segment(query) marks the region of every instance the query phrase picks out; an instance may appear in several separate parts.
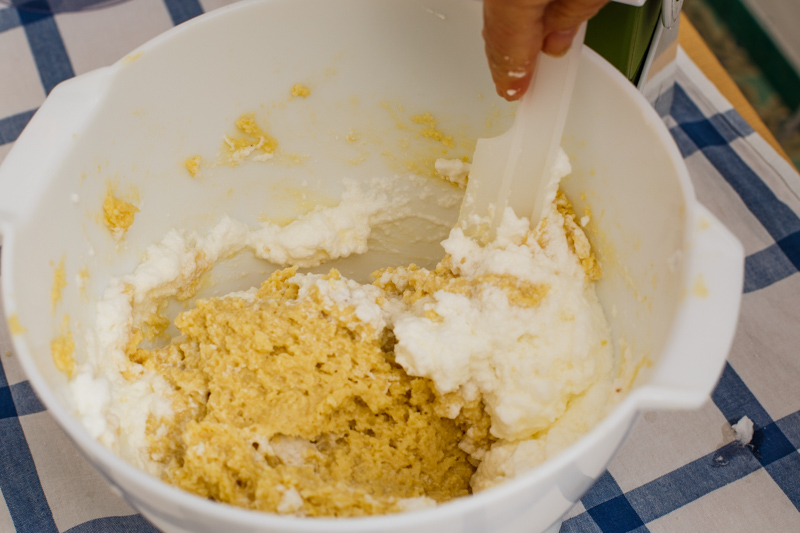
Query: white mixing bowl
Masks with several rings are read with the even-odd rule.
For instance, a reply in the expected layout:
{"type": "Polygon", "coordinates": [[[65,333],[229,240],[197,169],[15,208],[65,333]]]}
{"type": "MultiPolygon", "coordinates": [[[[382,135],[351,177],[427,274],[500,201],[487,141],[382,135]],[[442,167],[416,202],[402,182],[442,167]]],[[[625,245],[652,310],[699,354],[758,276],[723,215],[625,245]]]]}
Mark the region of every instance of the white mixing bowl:
{"type": "MultiPolygon", "coordinates": [[[[110,278],[133,271],[145,248],[176,226],[207,230],[225,213],[255,225],[261,215],[290,216],[302,209],[291,192],[305,184],[322,197],[338,197],[343,175],[359,178],[396,173],[404,157],[418,157],[422,145],[397,125],[412,114],[429,111],[460,140],[498,134],[510,122],[511,108],[495,96],[483,55],[481,4],[466,0],[259,0],[239,3],[192,20],[150,42],[117,64],[70,80],[55,89],[17,141],[0,170],[0,228],[3,236],[2,283],[5,312],[22,326],[13,328],[15,348],[36,393],[81,451],[126,499],[159,527],[170,532],[411,532],[418,533],[542,531],[556,522],[602,472],[642,409],[696,408],[704,402],[720,374],[736,325],[743,273],[743,252],[734,237],[696,200],[682,158],[662,121],[628,82],[594,52],[585,48],[563,145],[572,160],[573,174],[562,185],[580,215],[588,205],[594,214],[587,230],[606,274],[597,289],[613,330],[621,374],[630,377],[633,389],[595,429],[556,458],[502,486],[431,509],[364,519],[296,519],[249,511],[207,501],[161,482],[130,466],[90,437],[70,408],[67,378],[54,367],[50,343],[67,313],[75,336],[77,361],[85,357],[84,331],[94,323],[95,304],[110,278]],[[311,156],[300,164],[253,164],[204,170],[198,179],[189,178],[182,161],[196,154],[212,157],[239,114],[250,111],[262,118],[287,152],[311,156]],[[120,245],[99,222],[102,202],[110,183],[135,198],[141,213],[120,245]],[[56,312],[50,312],[54,267],[63,257],[68,284],[56,312]],[[289,88],[300,81],[312,89],[310,98],[288,100],[289,88]],[[74,278],[87,266],[89,275],[82,290],[74,278]],[[362,135],[361,144],[344,141],[350,129],[362,135]]],[[[443,252],[418,240],[410,229],[390,250],[340,262],[346,273],[363,277],[375,264],[406,263],[411,256],[432,261],[443,252]]],[[[226,281],[205,291],[215,293],[257,284],[269,268],[247,257],[229,264],[226,281]]],[[[461,143],[450,154],[469,155],[468,143],[461,143]]]]}

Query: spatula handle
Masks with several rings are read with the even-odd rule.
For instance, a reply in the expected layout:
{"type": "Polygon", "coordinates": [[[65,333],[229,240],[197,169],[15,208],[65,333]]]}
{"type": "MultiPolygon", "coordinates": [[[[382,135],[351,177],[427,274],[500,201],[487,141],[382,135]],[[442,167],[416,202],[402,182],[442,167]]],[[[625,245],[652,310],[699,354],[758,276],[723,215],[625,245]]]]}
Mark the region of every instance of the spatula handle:
{"type": "Polygon", "coordinates": [[[552,176],[550,171],[556,160],[576,78],[586,27],[585,22],[579,29],[567,54],[560,58],[554,58],[540,53],[530,87],[520,102],[514,122],[509,130],[497,137],[478,140],[474,154],[465,200],[462,206],[459,222],[468,234],[478,236],[483,240],[493,240],[506,206],[512,207],[517,216],[530,216],[532,225],[537,224],[545,207],[554,199],[558,186],[558,175],[552,176]]]}
{"type": "Polygon", "coordinates": [[[498,199],[508,199],[507,205],[513,208],[517,216],[530,216],[532,225],[536,225],[543,214],[545,207],[553,201],[558,188],[559,176],[552,176],[551,172],[558,153],[569,108],[586,30],[586,23],[582,23],[567,54],[559,59],[540,53],[531,86],[522,100],[517,114],[522,116],[536,117],[535,121],[531,120],[514,120],[512,144],[517,160],[508,162],[507,174],[498,199]]]}

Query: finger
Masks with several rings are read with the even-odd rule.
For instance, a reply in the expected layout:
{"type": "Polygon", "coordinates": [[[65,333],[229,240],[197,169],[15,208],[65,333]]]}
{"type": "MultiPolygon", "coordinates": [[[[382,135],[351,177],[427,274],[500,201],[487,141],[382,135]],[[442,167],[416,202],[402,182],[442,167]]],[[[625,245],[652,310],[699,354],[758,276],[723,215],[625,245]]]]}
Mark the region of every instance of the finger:
{"type": "Polygon", "coordinates": [[[570,46],[580,24],[594,16],[609,0],[556,0],[547,6],[543,21],[543,31],[545,36],[542,47],[542,52],[555,56],[560,56],[566,53],[570,46]]]}
{"type": "Polygon", "coordinates": [[[583,22],[594,16],[604,5],[608,3],[608,0],[556,0],[549,3],[546,8],[543,19],[545,35],[555,31],[564,31],[576,28],[583,22]]]}
{"type": "Polygon", "coordinates": [[[548,0],[484,0],[484,27],[483,34],[486,46],[486,53],[492,75],[498,94],[508,100],[517,100],[522,96],[530,83],[537,55],[541,48],[544,36],[543,29],[543,18],[548,0]]]}
{"type": "Polygon", "coordinates": [[[568,51],[577,32],[577,27],[564,31],[555,31],[550,33],[545,37],[542,48],[542,51],[547,54],[556,57],[561,57],[568,51]]]}

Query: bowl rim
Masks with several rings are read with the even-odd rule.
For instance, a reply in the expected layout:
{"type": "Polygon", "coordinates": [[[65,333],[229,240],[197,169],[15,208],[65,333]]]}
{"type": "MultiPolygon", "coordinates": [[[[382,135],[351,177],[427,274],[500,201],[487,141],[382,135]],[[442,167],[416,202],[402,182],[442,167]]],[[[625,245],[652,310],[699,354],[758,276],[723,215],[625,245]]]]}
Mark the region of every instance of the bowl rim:
{"type": "MultiPolygon", "coordinates": [[[[608,434],[619,428],[629,429],[636,415],[652,396],[647,382],[632,390],[591,430],[556,456],[531,470],[491,488],[465,498],[458,498],[433,507],[395,514],[350,518],[316,518],[309,520],[241,508],[229,504],[211,501],[171,485],[126,462],[91,436],[75,415],[63,406],[50,389],[36,366],[24,334],[13,334],[11,339],[23,370],[39,398],[78,449],[103,476],[129,498],[129,490],[118,486],[117,477],[122,477],[154,497],[171,501],[189,511],[212,515],[236,525],[248,527],[274,527],[301,533],[316,531],[323,527],[331,533],[359,532],[401,527],[411,527],[434,521],[462,516],[466,512],[489,507],[559,472],[606,439],[608,434]]],[[[688,229],[698,205],[685,163],[663,120],[629,81],[597,53],[584,45],[580,62],[588,62],[608,76],[612,82],[633,101],[653,128],[675,169],[686,207],[683,217],[688,229]]],[[[111,79],[131,60],[191,31],[202,31],[202,27],[217,19],[264,4],[280,3],[288,0],[246,0],[211,11],[175,27],[145,43],[106,69],[111,79]]],[[[16,308],[14,297],[14,269],[10,259],[16,244],[13,221],[0,221],[0,232],[3,236],[2,273],[2,302],[8,318],[16,308]]],[[[139,504],[145,503],[134,497],[139,504]]]]}

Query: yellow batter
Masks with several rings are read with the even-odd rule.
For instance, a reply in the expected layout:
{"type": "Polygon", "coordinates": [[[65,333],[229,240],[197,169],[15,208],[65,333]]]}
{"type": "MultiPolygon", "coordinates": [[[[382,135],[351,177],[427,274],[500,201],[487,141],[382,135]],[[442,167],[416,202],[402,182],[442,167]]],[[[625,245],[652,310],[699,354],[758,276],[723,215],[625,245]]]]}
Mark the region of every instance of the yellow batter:
{"type": "MultiPolygon", "coordinates": [[[[355,306],[340,307],[325,293],[344,281],[335,269],[319,280],[326,292],[317,284],[306,286],[302,298],[293,267],[275,272],[254,295],[235,295],[198,301],[196,307],[179,315],[175,322],[181,334],[168,345],[154,350],[137,347],[142,338],[152,338],[158,331],[136,330],[127,351],[129,359],[158,374],[171,385],[174,416],[148,418],[147,431],[150,459],[163,466],[164,480],[201,496],[251,509],[309,516],[354,516],[399,512],[414,506],[442,502],[471,493],[470,481],[481,457],[497,439],[489,433],[492,421],[480,398],[467,403],[458,391],[439,395],[430,379],[410,376],[394,359],[395,338],[389,327],[379,331],[367,321],[357,318],[355,306]]],[[[440,290],[475,298],[485,284],[502,289],[511,305],[524,309],[539,306],[551,288],[546,284],[535,284],[507,275],[487,274],[468,280],[457,275],[449,255],[432,272],[412,265],[375,272],[378,305],[386,297],[399,298],[409,305],[440,290]]],[[[556,201],[570,249],[577,255],[589,280],[599,279],[601,271],[567,198],[560,192],[556,201]]],[[[71,339],[63,335],[53,346],[53,355],[62,370],[71,374],[71,339]]],[[[440,319],[432,309],[426,317],[434,322],[440,319]]]]}
{"type": "MultiPolygon", "coordinates": [[[[356,308],[335,305],[318,285],[309,285],[301,298],[295,268],[277,271],[250,297],[241,294],[198,301],[195,308],[180,314],[174,322],[182,334],[158,350],[136,347],[142,338],[153,338],[153,332],[139,330],[128,347],[128,358],[161,376],[171,385],[174,416],[148,419],[147,432],[150,458],[164,468],[164,480],[204,497],[251,509],[309,516],[354,516],[400,512],[412,506],[442,502],[471,493],[470,481],[481,455],[497,440],[490,434],[491,420],[480,399],[468,402],[457,392],[440,395],[429,378],[411,377],[394,360],[395,337],[389,327],[379,331],[356,315],[356,308]]],[[[375,286],[381,290],[376,303],[385,297],[398,297],[409,305],[439,290],[474,297],[483,285],[492,285],[504,291],[510,304],[522,308],[538,307],[551,288],[545,284],[534,284],[506,275],[488,274],[469,280],[456,275],[449,255],[432,272],[412,266],[375,272],[375,286]]],[[[556,201],[570,248],[579,258],[589,279],[599,279],[600,269],[569,202],[561,192],[556,201]]],[[[53,354],[61,369],[70,374],[69,346],[53,344],[53,354]]],[[[335,269],[320,280],[329,289],[344,281],[335,269]]],[[[430,309],[427,318],[436,322],[439,317],[430,309]]]]}
{"type": "MultiPolygon", "coordinates": [[[[166,465],[165,480],[199,495],[253,509],[311,516],[354,516],[401,511],[414,502],[405,499],[424,497],[440,502],[470,493],[469,481],[475,469],[458,445],[470,429],[470,442],[488,447],[490,419],[479,402],[464,407],[455,421],[442,416],[454,398],[437,397],[429,379],[409,377],[393,359],[394,340],[389,330],[379,331],[354,317],[354,310],[329,306],[315,286],[306,297],[298,300],[298,287],[288,280],[296,273],[293,268],[274,273],[261,287],[253,301],[238,296],[199,301],[196,308],[181,314],[175,321],[182,334],[164,349],[131,351],[128,357],[163,376],[175,389],[173,400],[175,418],[149,419],[148,434],[152,459],[166,465]]],[[[332,283],[341,277],[334,269],[324,279],[332,283]]]]}
{"type": "Polygon", "coordinates": [[[591,248],[590,242],[582,229],[575,220],[576,216],[574,209],[564,193],[559,190],[556,199],[555,204],[558,210],[564,217],[564,228],[568,243],[577,256],[581,263],[583,269],[590,281],[598,281],[602,276],[602,270],[591,248]]]}

